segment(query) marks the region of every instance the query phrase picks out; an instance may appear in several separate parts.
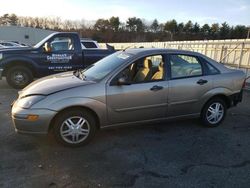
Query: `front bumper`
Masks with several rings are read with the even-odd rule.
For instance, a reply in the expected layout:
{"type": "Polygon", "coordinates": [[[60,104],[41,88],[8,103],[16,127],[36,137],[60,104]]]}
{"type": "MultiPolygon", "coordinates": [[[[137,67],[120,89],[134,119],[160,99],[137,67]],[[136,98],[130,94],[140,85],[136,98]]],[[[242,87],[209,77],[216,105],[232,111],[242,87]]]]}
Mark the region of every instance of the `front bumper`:
{"type": "Polygon", "coordinates": [[[53,118],[56,114],[56,111],[54,111],[46,109],[24,109],[19,107],[14,104],[12,108],[12,119],[16,132],[20,133],[37,134],[47,134],[48,132],[50,123],[53,118]],[[38,119],[34,121],[31,121],[27,119],[28,115],[30,115],[30,114],[34,115],[38,115],[38,119]]]}
{"type": "Polygon", "coordinates": [[[0,70],[0,80],[2,80],[3,69],[1,67],[0,70]]]}

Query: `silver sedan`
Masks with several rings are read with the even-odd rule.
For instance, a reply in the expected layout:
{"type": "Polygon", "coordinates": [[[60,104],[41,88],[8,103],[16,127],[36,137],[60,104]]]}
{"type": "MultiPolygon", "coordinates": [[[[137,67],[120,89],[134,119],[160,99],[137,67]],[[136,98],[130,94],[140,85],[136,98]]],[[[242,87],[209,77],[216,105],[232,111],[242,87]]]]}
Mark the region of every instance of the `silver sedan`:
{"type": "Polygon", "coordinates": [[[181,118],[200,117],[202,124],[211,127],[217,127],[223,120],[229,107],[234,106],[242,100],[242,88],[244,83],[245,75],[242,71],[230,69],[215,61],[201,54],[187,51],[163,49],[129,49],[117,52],[105,58],[83,70],[58,74],[42,78],[32,83],[20,92],[18,98],[14,103],[12,109],[12,117],[16,131],[20,133],[45,134],[53,130],[56,139],[65,145],[70,146],[77,146],[85,144],[93,137],[98,129],[121,125],[145,123],[163,120],[181,118]]]}

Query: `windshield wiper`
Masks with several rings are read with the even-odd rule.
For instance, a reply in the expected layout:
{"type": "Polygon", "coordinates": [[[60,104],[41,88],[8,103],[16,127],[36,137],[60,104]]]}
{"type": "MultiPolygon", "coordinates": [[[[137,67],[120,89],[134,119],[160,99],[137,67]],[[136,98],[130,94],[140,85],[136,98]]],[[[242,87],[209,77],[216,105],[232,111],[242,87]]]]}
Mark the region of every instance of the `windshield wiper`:
{"type": "Polygon", "coordinates": [[[83,80],[86,80],[86,76],[83,74],[83,70],[81,69],[77,69],[79,70],[75,70],[73,73],[75,76],[83,80]]]}

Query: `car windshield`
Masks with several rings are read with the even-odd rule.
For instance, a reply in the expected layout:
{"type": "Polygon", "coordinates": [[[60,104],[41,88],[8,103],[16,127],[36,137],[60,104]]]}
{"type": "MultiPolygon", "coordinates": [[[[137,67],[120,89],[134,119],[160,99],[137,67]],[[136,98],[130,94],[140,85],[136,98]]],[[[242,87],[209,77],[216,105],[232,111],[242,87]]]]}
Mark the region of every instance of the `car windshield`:
{"type": "Polygon", "coordinates": [[[42,46],[47,40],[51,38],[51,35],[48,36],[39,42],[35,45],[34,44],[34,48],[38,48],[42,46]]]}
{"type": "Polygon", "coordinates": [[[96,64],[91,65],[85,69],[80,73],[82,74],[81,78],[84,79],[96,81],[98,81],[102,79],[119,66],[123,64],[123,63],[132,55],[127,53],[122,51],[123,52],[117,52],[102,59],[95,63],[96,64]]]}

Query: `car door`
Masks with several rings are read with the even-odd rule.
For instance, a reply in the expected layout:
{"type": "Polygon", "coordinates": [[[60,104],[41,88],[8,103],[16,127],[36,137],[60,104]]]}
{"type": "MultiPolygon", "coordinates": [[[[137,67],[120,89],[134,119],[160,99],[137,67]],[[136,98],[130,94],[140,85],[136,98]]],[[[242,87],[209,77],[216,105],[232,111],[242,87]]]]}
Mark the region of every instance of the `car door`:
{"type": "Polygon", "coordinates": [[[76,49],[72,38],[63,36],[62,37],[57,37],[51,39],[51,40],[46,43],[48,44],[45,43],[44,47],[45,49],[41,56],[41,64],[42,70],[46,71],[48,73],[46,74],[51,74],[59,72],[66,71],[74,70],[81,67],[81,56],[79,56],[76,49]]]}
{"type": "Polygon", "coordinates": [[[165,58],[164,55],[155,55],[151,56],[143,57],[132,63],[115,76],[110,83],[108,83],[106,87],[107,99],[107,104],[108,120],[110,124],[122,123],[149,120],[153,119],[164,118],[166,113],[167,107],[168,81],[165,78],[165,67],[161,73],[158,70],[158,66],[161,64],[163,68],[165,64],[164,62],[165,58]],[[144,76],[146,76],[139,79],[140,75],[145,67],[143,67],[145,63],[146,59],[151,59],[152,65],[147,66],[148,70],[144,70],[144,76]],[[117,81],[121,76],[127,78],[127,84],[120,85],[117,81]],[[157,73],[162,75],[162,76],[155,78],[157,73]]]}
{"type": "Polygon", "coordinates": [[[168,100],[169,104],[168,111],[168,117],[175,116],[182,116],[200,113],[201,106],[202,104],[202,100],[205,94],[212,88],[213,82],[211,75],[205,75],[205,67],[197,56],[186,54],[180,54],[177,53],[173,54],[168,54],[168,66],[170,71],[169,90],[169,96],[168,100]]]}

